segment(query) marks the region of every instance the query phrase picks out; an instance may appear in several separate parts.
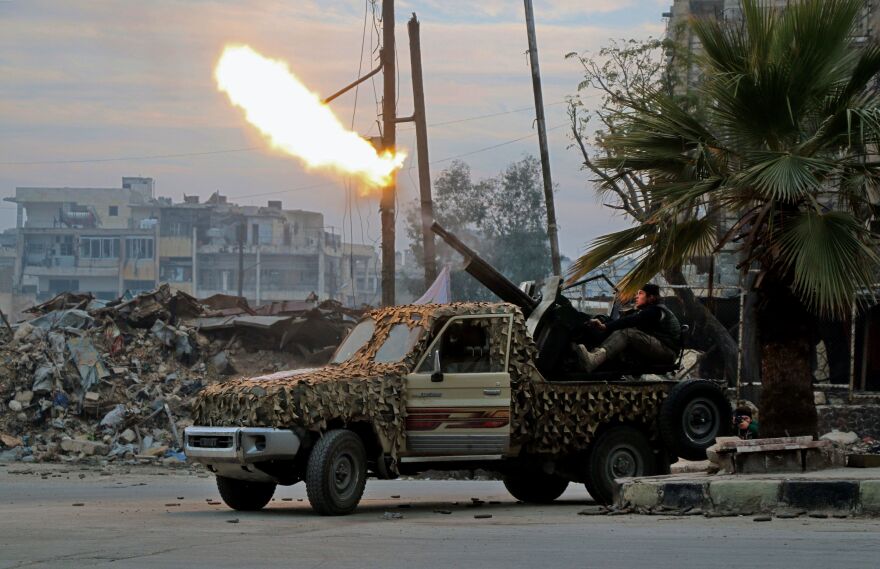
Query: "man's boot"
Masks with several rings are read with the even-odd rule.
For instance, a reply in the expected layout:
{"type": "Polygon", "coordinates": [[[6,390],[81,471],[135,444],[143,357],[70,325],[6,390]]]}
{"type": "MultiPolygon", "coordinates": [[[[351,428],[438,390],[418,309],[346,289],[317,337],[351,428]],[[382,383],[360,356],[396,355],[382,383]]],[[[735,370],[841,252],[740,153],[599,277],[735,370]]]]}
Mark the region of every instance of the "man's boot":
{"type": "Polygon", "coordinates": [[[586,372],[591,372],[597,368],[607,360],[607,351],[603,348],[599,348],[593,351],[589,351],[584,345],[578,344],[575,347],[575,352],[581,364],[586,372]]]}

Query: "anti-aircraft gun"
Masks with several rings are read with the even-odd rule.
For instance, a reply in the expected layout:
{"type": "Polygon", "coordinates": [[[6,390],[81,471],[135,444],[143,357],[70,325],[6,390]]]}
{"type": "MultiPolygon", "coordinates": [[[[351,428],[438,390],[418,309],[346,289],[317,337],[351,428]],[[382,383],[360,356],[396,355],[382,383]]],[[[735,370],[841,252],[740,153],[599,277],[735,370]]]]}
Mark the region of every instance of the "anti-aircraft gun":
{"type": "Polygon", "coordinates": [[[563,279],[559,276],[548,277],[534,296],[516,286],[465,244],[456,236],[434,221],[430,229],[465,258],[463,269],[485,286],[502,300],[520,307],[526,319],[527,329],[536,343],[539,352],[536,364],[544,376],[558,375],[566,369],[573,369],[570,365],[574,360],[571,343],[583,343],[589,346],[598,344],[601,335],[586,324],[590,316],[576,309],[568,298],[562,294],[563,279]]]}

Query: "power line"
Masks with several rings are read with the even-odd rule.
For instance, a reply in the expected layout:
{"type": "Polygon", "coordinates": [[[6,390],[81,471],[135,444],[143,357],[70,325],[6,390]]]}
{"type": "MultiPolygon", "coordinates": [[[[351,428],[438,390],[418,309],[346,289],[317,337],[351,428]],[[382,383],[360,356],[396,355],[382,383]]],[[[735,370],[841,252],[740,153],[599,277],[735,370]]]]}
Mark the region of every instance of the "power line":
{"type": "MultiPolygon", "coordinates": [[[[478,154],[516,143],[528,139],[537,135],[536,131],[527,135],[489,146],[477,149],[460,154],[431,161],[430,164],[438,164],[469,156],[478,154]]],[[[315,184],[296,188],[253,194],[234,196],[228,196],[228,199],[238,199],[252,197],[258,197],[303,191],[324,187],[334,186],[338,185],[338,182],[325,182],[323,183],[315,184]]],[[[569,125],[561,124],[547,129],[548,132],[554,131],[569,125]]],[[[401,169],[401,171],[410,171],[417,168],[417,166],[409,166],[411,167],[401,169]]]]}
{"type": "MultiPolygon", "coordinates": [[[[461,154],[437,160],[431,162],[431,164],[446,162],[495,149],[522,141],[535,136],[538,133],[534,132],[528,135],[486,147],[461,154]]],[[[568,125],[563,124],[547,129],[548,132],[567,126],[568,125]]]]}
{"type": "MultiPolygon", "coordinates": [[[[85,159],[63,160],[17,161],[0,162],[0,166],[46,165],[57,164],[69,164],[145,160],[207,156],[244,152],[262,151],[263,147],[247,147],[207,151],[152,155],[85,159]]],[[[535,107],[524,107],[497,113],[467,117],[430,124],[428,126],[433,128],[490,118],[530,110],[535,107]]],[[[563,104],[566,101],[558,101],[547,106],[563,104]]]]}
{"type": "MultiPolygon", "coordinates": [[[[490,114],[480,115],[450,120],[426,125],[433,128],[472,121],[501,116],[526,111],[534,110],[534,106],[529,106],[490,114]]],[[[567,103],[565,101],[558,101],[545,106],[554,106],[567,103]]]]}

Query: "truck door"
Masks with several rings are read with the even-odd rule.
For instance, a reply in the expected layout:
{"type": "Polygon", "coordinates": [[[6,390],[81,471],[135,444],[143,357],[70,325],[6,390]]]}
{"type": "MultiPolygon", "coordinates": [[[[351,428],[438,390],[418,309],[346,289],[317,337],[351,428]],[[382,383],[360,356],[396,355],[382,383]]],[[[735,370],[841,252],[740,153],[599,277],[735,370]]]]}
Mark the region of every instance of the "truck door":
{"type": "Polygon", "coordinates": [[[403,461],[438,460],[450,460],[454,457],[487,459],[498,458],[508,450],[510,442],[510,378],[507,367],[513,315],[492,315],[456,316],[446,322],[434,337],[415,372],[407,376],[406,450],[403,461]]]}

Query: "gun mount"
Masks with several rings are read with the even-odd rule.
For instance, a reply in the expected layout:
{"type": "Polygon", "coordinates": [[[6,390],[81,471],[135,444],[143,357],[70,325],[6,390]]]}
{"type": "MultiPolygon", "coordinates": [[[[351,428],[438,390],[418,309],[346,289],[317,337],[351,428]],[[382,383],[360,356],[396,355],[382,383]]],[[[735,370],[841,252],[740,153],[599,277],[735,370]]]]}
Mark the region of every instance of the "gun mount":
{"type": "Polygon", "coordinates": [[[526,317],[528,330],[535,342],[539,352],[536,364],[543,374],[558,374],[573,357],[571,348],[572,342],[593,345],[599,343],[595,333],[586,323],[590,316],[577,310],[562,293],[562,277],[553,276],[546,279],[536,299],[515,285],[454,235],[446,230],[435,221],[431,226],[431,230],[465,258],[464,270],[504,301],[518,306],[526,317]]]}
{"type": "Polygon", "coordinates": [[[451,247],[463,256],[465,260],[463,268],[477,280],[504,301],[518,306],[527,318],[538,305],[538,301],[516,286],[465,244],[455,235],[447,231],[435,221],[431,227],[432,231],[439,236],[451,247]]]}

